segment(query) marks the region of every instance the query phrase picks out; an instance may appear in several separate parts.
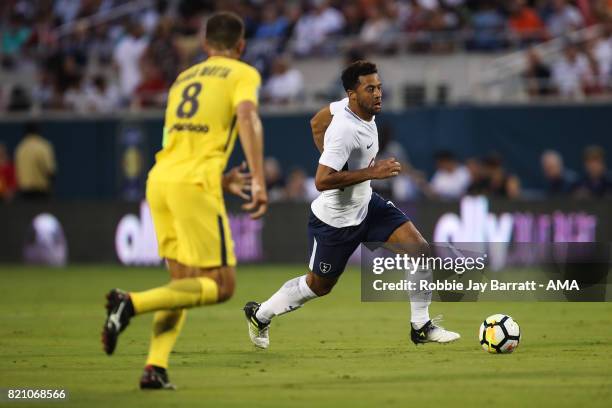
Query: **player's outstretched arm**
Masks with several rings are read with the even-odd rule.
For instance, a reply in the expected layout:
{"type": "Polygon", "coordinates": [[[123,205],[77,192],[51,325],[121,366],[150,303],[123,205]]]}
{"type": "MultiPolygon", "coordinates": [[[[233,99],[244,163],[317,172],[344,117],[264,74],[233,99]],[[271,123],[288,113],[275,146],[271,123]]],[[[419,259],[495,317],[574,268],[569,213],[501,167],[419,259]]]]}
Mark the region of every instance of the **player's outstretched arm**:
{"type": "Polygon", "coordinates": [[[397,176],[401,170],[401,164],[394,158],[391,158],[375,162],[373,166],[367,168],[351,171],[337,171],[330,167],[320,164],[318,166],[315,178],[315,182],[316,188],[320,191],[343,188],[369,180],[378,179],[383,179],[397,176]]]}
{"type": "Polygon", "coordinates": [[[243,101],[238,104],[236,110],[240,141],[250,170],[252,179],[251,186],[251,201],[243,205],[243,209],[251,212],[251,218],[259,218],[264,215],[267,209],[267,196],[266,187],[263,169],[263,130],[260,118],[258,114],[256,105],[251,101],[243,101]]]}
{"type": "Polygon", "coordinates": [[[331,111],[329,105],[327,105],[319,111],[314,115],[310,121],[311,128],[314,142],[318,150],[322,153],[324,145],[324,139],[325,133],[330,124],[332,120],[332,116],[331,111]]]}

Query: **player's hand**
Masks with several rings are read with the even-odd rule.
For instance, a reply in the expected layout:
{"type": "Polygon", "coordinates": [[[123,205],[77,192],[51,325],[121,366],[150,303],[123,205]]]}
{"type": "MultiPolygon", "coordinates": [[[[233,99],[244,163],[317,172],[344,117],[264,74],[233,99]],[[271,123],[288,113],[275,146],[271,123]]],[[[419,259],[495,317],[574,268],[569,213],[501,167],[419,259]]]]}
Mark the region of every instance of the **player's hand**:
{"type": "Polygon", "coordinates": [[[384,179],[397,176],[401,170],[401,165],[394,157],[375,162],[373,166],[370,169],[372,175],[372,179],[384,179]]]}
{"type": "Polygon", "coordinates": [[[243,204],[242,208],[246,211],[250,212],[250,219],[256,219],[261,218],[267,210],[268,204],[268,199],[265,184],[260,181],[253,179],[251,185],[251,200],[249,203],[243,204]]]}
{"type": "Polygon", "coordinates": [[[229,192],[246,200],[250,200],[249,192],[251,191],[252,176],[248,171],[247,163],[243,161],[241,165],[232,168],[229,172],[224,175],[224,189],[229,192]]]}

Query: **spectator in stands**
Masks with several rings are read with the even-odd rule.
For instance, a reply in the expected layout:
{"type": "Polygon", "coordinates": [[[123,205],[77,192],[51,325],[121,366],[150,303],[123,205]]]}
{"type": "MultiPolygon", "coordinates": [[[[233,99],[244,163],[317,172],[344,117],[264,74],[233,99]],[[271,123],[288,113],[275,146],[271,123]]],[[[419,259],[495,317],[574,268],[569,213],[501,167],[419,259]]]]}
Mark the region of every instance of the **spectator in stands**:
{"type": "Polygon", "coordinates": [[[173,83],[179,72],[179,62],[180,56],[174,41],[172,29],[173,29],[172,21],[166,18],[160,20],[149,45],[145,53],[145,58],[155,62],[157,66],[161,71],[164,81],[168,83],[173,83]]]}
{"type": "Polygon", "coordinates": [[[43,67],[38,70],[37,75],[38,79],[34,85],[32,91],[32,98],[37,107],[37,108],[48,109],[61,105],[61,97],[59,94],[55,79],[53,75],[46,67],[43,67]]]}
{"type": "Polygon", "coordinates": [[[8,112],[21,112],[30,110],[32,105],[31,98],[29,93],[25,87],[21,85],[16,85],[12,87],[7,108],[8,112]]]}
{"type": "Polygon", "coordinates": [[[482,195],[487,194],[488,190],[488,181],[485,174],[484,167],[482,162],[479,158],[473,157],[466,160],[466,167],[468,170],[470,177],[470,183],[467,189],[467,194],[472,195],[482,195]]]}
{"type": "Polygon", "coordinates": [[[85,23],[76,23],[74,30],[70,35],[63,37],[60,41],[60,51],[62,55],[72,57],[78,66],[79,70],[83,71],[87,68],[92,50],[91,46],[93,38],[91,31],[85,23]]]}
{"type": "Polygon", "coordinates": [[[6,201],[12,198],[16,188],[15,169],[13,164],[8,154],[6,146],[0,142],[0,198],[6,201]]]}
{"type": "Polygon", "coordinates": [[[440,198],[447,200],[451,200],[458,199],[465,194],[470,183],[470,174],[466,167],[462,165],[451,151],[443,150],[436,153],[434,157],[435,158],[436,170],[431,180],[430,185],[432,191],[440,198]]]}
{"type": "Polygon", "coordinates": [[[548,17],[546,24],[549,32],[553,37],[557,37],[565,35],[570,32],[583,27],[584,25],[584,18],[578,9],[566,0],[552,0],[552,14],[548,17]]]}
{"type": "Polygon", "coordinates": [[[70,88],[74,88],[82,79],[82,70],[74,55],[65,55],[61,53],[57,53],[51,57],[43,69],[49,69],[53,78],[51,80],[58,96],[58,104],[57,108],[63,107],[63,94],[70,88]]]}
{"type": "Polygon", "coordinates": [[[431,45],[431,51],[433,52],[444,53],[453,51],[456,44],[456,40],[453,35],[453,31],[459,29],[460,19],[457,13],[450,5],[446,5],[446,7],[441,6],[434,9],[431,13],[429,19],[428,30],[431,31],[434,40],[431,45]]]}
{"type": "Polygon", "coordinates": [[[140,23],[143,27],[144,31],[149,35],[152,35],[159,25],[160,20],[167,10],[168,6],[168,0],[154,0],[155,5],[146,9],[141,15],[140,19],[140,23]]]}
{"type": "Polygon", "coordinates": [[[573,171],[564,168],[563,160],[561,156],[557,151],[551,150],[546,150],[541,157],[541,164],[543,173],[546,183],[546,194],[549,196],[553,196],[570,194],[577,181],[577,176],[573,171]]]}
{"type": "MultiPolygon", "coordinates": [[[[334,36],[352,36],[360,48],[365,49],[358,37],[374,52],[390,54],[405,48],[414,52],[449,52],[462,43],[463,33],[474,33],[474,39],[464,45],[473,50],[496,50],[507,45],[507,28],[518,38],[521,44],[544,38],[534,33],[542,28],[542,20],[557,36],[612,17],[611,0],[366,0],[359,1],[337,0],[309,0],[286,2],[275,0],[218,2],[213,1],[161,0],[138,2],[137,11],[128,16],[115,18],[105,13],[124,4],[126,0],[60,0],[52,1],[13,0],[0,2],[0,21],[6,22],[0,29],[3,33],[0,49],[5,66],[18,65],[26,67],[31,60],[51,73],[51,80],[41,86],[45,92],[39,94],[36,84],[34,101],[42,108],[62,108],[63,95],[77,76],[102,70],[114,60],[118,68],[119,88],[127,104],[140,80],[139,62],[147,37],[141,34],[155,32],[145,54],[153,59],[161,70],[165,81],[171,83],[179,71],[202,59],[200,31],[203,15],[219,8],[236,11],[245,19],[247,36],[266,40],[253,42],[244,57],[260,70],[264,78],[268,76],[272,61],[292,44],[297,55],[330,54],[347,45],[351,47],[352,41],[336,43],[334,36]],[[104,17],[92,26],[81,20],[95,14],[104,17]],[[410,43],[405,47],[399,35],[401,31],[407,31],[410,43]],[[61,24],[74,22],[65,32],[59,33],[56,28],[61,24]],[[134,21],[124,39],[124,19],[134,21]],[[538,8],[542,19],[533,11],[534,6],[538,8]],[[43,102],[38,103],[40,95],[46,95],[43,102]],[[142,23],[146,30],[137,29],[142,23]]],[[[590,44],[586,51],[594,80],[583,87],[582,92],[586,94],[603,91],[610,82],[609,35],[590,44]]],[[[541,93],[541,88],[529,93],[541,93]]],[[[11,82],[5,89],[15,85],[11,82]]]]}
{"type": "Polygon", "coordinates": [[[262,15],[262,20],[260,25],[258,26],[254,36],[255,39],[272,39],[284,37],[289,27],[290,23],[286,16],[280,14],[276,4],[266,4],[263,8],[261,15],[262,15]]]}
{"type": "Polygon", "coordinates": [[[344,26],[344,18],[341,12],[336,9],[331,7],[328,0],[310,0],[312,9],[300,17],[294,30],[294,40],[295,38],[294,50],[297,55],[304,55],[316,52],[324,51],[323,48],[325,41],[330,35],[341,32],[344,26]]]}
{"type": "Polygon", "coordinates": [[[552,90],[551,75],[551,70],[541,59],[535,48],[530,48],[527,52],[527,67],[523,75],[526,82],[527,92],[530,96],[541,96],[550,94],[552,90]]]}
{"type": "Polygon", "coordinates": [[[30,200],[36,200],[49,198],[52,190],[52,184],[56,171],[56,165],[54,151],[52,145],[45,139],[41,135],[37,124],[33,123],[27,123],[25,130],[25,134],[22,140],[18,145],[16,149],[15,156],[16,176],[19,193],[22,198],[30,200]]]}
{"type": "Polygon", "coordinates": [[[578,198],[599,198],[612,195],[612,177],[608,174],[605,159],[605,152],[600,146],[589,146],[584,151],[583,155],[585,175],[577,185],[574,194],[578,198]]]}
{"type": "Polygon", "coordinates": [[[55,0],[53,5],[53,9],[54,13],[60,20],[64,24],[68,23],[74,20],[77,16],[81,7],[81,0],[55,0]]]}
{"type": "Polygon", "coordinates": [[[468,48],[481,51],[494,51],[504,47],[504,39],[505,21],[503,17],[496,7],[495,2],[485,1],[481,1],[476,12],[472,16],[472,21],[473,35],[471,39],[468,43],[468,48]]]}
{"type": "Polygon", "coordinates": [[[271,75],[263,88],[262,92],[263,100],[273,104],[282,104],[298,102],[303,92],[303,77],[300,71],[294,68],[291,68],[288,58],[283,56],[279,56],[273,61],[271,75]]]}
{"type": "Polygon", "coordinates": [[[603,90],[612,89],[612,19],[603,26],[603,31],[599,36],[589,43],[589,53],[597,67],[597,85],[603,90]]]}
{"type": "Polygon", "coordinates": [[[89,48],[90,52],[96,56],[98,64],[105,67],[112,64],[112,60],[114,48],[114,42],[112,37],[111,39],[111,30],[116,31],[115,29],[107,24],[101,24],[92,28],[92,37],[90,41],[89,48]]]}
{"type": "Polygon", "coordinates": [[[119,93],[115,86],[109,85],[106,79],[103,75],[96,75],[93,79],[91,86],[88,87],[86,91],[86,105],[89,112],[109,113],[118,108],[119,102],[119,93]]]}
{"type": "Polygon", "coordinates": [[[483,168],[485,177],[487,184],[485,192],[488,195],[495,197],[502,197],[514,199],[519,198],[521,194],[521,183],[517,176],[508,173],[504,167],[502,157],[497,153],[490,153],[484,160],[484,164],[483,168]]]}
{"type": "Polygon", "coordinates": [[[429,9],[418,0],[409,0],[409,6],[406,11],[405,16],[402,17],[400,21],[403,25],[403,29],[408,32],[417,32],[427,30],[428,26],[429,19],[431,15],[429,9]]]}
{"type": "Polygon", "coordinates": [[[418,195],[421,188],[421,181],[423,181],[424,175],[416,170],[411,166],[409,158],[402,144],[395,140],[393,133],[393,128],[387,123],[382,122],[379,126],[379,152],[377,156],[377,160],[382,160],[390,158],[394,158],[403,165],[401,174],[394,178],[374,180],[371,181],[372,188],[381,195],[397,201],[404,201],[413,199],[418,195]]]}
{"type": "Polygon", "coordinates": [[[585,90],[593,78],[593,74],[590,63],[584,55],[580,54],[576,44],[569,43],[565,46],[563,56],[553,64],[552,75],[553,84],[561,97],[568,99],[579,99],[583,98],[585,90]]]}
{"type": "Polygon", "coordinates": [[[63,101],[63,106],[71,111],[75,111],[81,113],[87,112],[86,95],[83,83],[85,83],[80,75],[77,80],[71,83],[69,87],[64,94],[63,101]]]}
{"type": "Polygon", "coordinates": [[[134,92],[134,97],[132,100],[132,108],[162,108],[166,99],[167,84],[163,77],[161,71],[155,61],[144,58],[141,63],[142,79],[138,86],[134,92]]]}
{"type": "Polygon", "coordinates": [[[2,65],[6,68],[14,68],[15,64],[17,63],[16,58],[27,42],[31,34],[31,30],[25,23],[23,16],[14,13],[10,18],[7,25],[2,29],[1,34],[2,45],[0,55],[2,55],[2,65]]]}
{"type": "Polygon", "coordinates": [[[144,35],[144,31],[140,25],[136,23],[131,23],[128,27],[128,32],[119,42],[114,51],[113,58],[115,63],[118,68],[120,90],[122,97],[129,99],[135,89],[141,81],[140,59],[144,54],[147,48],[149,41],[144,35]]]}
{"type": "Polygon", "coordinates": [[[359,36],[362,46],[368,49],[374,50],[383,47],[388,47],[389,36],[395,32],[396,28],[394,23],[379,5],[372,5],[366,9],[366,19],[360,31],[359,36]]]}
{"type": "Polygon", "coordinates": [[[267,188],[269,201],[271,202],[283,199],[285,183],[280,164],[276,158],[272,157],[267,157],[264,161],[264,172],[267,188]]]}
{"type": "Polygon", "coordinates": [[[612,17],[612,0],[594,0],[593,9],[594,14],[599,20],[604,21],[609,21],[612,17]]]}
{"type": "Polygon", "coordinates": [[[522,45],[544,40],[546,36],[545,27],[543,22],[535,10],[527,5],[526,0],[514,0],[510,2],[509,12],[510,10],[509,27],[513,35],[517,37],[522,45]]]}
{"type": "Polygon", "coordinates": [[[355,37],[361,34],[364,19],[360,9],[359,4],[352,2],[345,2],[342,7],[342,12],[345,19],[345,23],[344,27],[342,31],[342,35],[350,37],[355,37]]]}
{"type": "Polygon", "coordinates": [[[304,170],[300,168],[296,168],[291,171],[288,175],[283,197],[283,201],[298,202],[303,202],[307,201],[307,188],[306,183],[308,178],[304,170]]]}
{"type": "Polygon", "coordinates": [[[27,45],[31,45],[39,51],[51,50],[57,47],[58,41],[58,37],[56,29],[55,19],[52,10],[39,10],[32,26],[32,34],[27,45]]]}

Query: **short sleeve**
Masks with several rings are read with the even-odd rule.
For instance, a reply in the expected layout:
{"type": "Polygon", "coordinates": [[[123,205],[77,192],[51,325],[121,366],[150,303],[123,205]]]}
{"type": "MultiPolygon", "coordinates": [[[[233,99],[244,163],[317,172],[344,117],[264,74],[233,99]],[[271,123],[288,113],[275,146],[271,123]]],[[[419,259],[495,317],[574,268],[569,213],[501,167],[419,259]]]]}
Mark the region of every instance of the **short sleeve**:
{"type": "Polygon", "coordinates": [[[250,67],[248,69],[244,69],[240,74],[241,75],[236,84],[233,96],[233,106],[236,107],[241,102],[246,101],[250,101],[257,105],[258,103],[258,95],[261,82],[261,78],[258,72],[254,68],[250,67]]]}
{"type": "Polygon", "coordinates": [[[332,122],[325,133],[324,142],[324,147],[323,152],[319,160],[320,164],[330,167],[339,172],[344,166],[348,160],[354,146],[353,139],[353,133],[337,120],[332,120],[332,122]]]}
{"type": "Polygon", "coordinates": [[[348,106],[348,97],[347,97],[343,99],[342,100],[330,103],[329,107],[330,109],[331,114],[334,115],[341,111],[342,110],[347,106],[348,106]]]}

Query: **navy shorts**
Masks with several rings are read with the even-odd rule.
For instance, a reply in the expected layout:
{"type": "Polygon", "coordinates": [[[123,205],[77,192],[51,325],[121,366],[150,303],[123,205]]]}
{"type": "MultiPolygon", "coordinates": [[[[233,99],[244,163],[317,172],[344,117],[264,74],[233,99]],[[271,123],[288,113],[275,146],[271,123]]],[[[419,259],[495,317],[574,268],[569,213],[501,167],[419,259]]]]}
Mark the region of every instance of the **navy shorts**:
{"type": "Polygon", "coordinates": [[[325,277],[338,277],[344,270],[349,258],[360,244],[366,242],[386,242],[392,233],[400,226],[410,219],[390,201],[386,201],[379,195],[373,192],[368,207],[367,217],[358,225],[340,228],[333,227],[319,220],[311,211],[308,224],[309,246],[309,269],[318,275],[325,277]]]}

